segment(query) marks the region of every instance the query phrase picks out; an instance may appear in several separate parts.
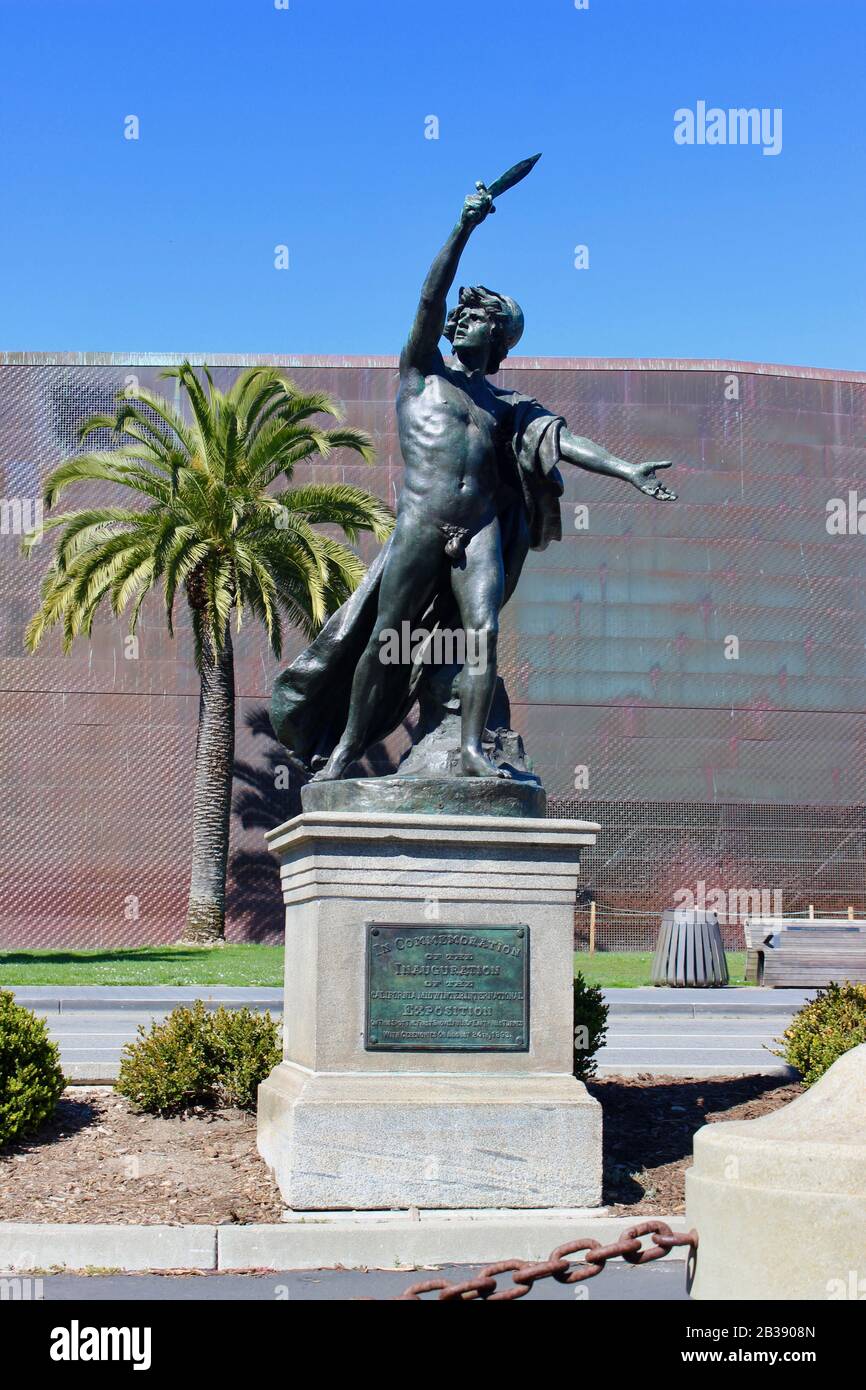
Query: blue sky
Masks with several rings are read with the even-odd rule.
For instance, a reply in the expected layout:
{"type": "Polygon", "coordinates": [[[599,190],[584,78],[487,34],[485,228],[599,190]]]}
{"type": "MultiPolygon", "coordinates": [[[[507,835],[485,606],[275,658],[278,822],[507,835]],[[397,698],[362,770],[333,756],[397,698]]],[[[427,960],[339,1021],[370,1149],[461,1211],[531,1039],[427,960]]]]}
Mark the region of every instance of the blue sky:
{"type": "Polygon", "coordinates": [[[0,349],[185,352],[392,353],[400,350],[423,274],[477,178],[490,180],[521,157],[543,150],[541,164],[474,236],[460,278],[510,292],[524,305],[528,327],[518,352],[528,355],[726,358],[866,370],[864,255],[866,145],[863,112],[866,6],[846,0],[595,0],[583,11],[570,0],[288,0],[288,10],[260,0],[0,0],[0,190],[0,349]],[[755,145],[677,145],[674,111],[707,106],[782,109],[782,152],[770,157],[755,145]],[[273,268],[277,245],[289,247],[289,270],[273,268]],[[139,140],[123,138],[128,115],[140,118],[139,140]],[[589,247],[589,269],[573,266],[577,245],[589,247]],[[425,139],[425,117],[438,117],[439,139],[425,139]]]}

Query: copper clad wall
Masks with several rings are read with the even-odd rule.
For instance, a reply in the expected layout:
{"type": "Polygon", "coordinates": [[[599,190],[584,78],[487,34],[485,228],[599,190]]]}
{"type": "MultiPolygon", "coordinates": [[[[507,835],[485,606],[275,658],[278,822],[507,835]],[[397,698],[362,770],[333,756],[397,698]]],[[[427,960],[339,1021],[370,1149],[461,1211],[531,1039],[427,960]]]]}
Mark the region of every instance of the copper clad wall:
{"type": "MultiPolygon", "coordinates": [[[[640,891],[647,902],[671,895],[671,862],[703,825],[712,866],[712,826],[754,803],[777,809],[788,827],[826,827],[826,854],[806,853],[803,839],[785,841],[785,870],[768,871],[768,886],[783,888],[788,900],[859,893],[863,835],[849,851],[866,799],[866,628],[863,579],[866,536],[827,533],[829,499],[866,493],[866,377],[708,364],[578,364],[518,360],[499,378],[564,413],[571,426],[628,458],[674,458],[678,504],[659,506],[623,485],[571,469],[566,472],[563,543],[531,557],[516,598],[505,612],[501,650],[516,721],[550,792],[569,814],[612,806],[607,854],[622,866],[624,892],[630,864],[641,861],[640,891]],[[662,806],[668,833],[647,857],[647,827],[662,806]],[[729,637],[739,639],[738,659],[725,656],[729,637]]],[[[187,885],[197,686],[186,629],[169,640],[156,603],[144,615],[137,658],[125,649],[126,626],[106,619],[65,658],[55,637],[33,658],[20,641],[49,555],[49,537],[24,561],[15,534],[0,535],[3,790],[0,859],[0,945],[105,945],[173,941],[182,925],[187,885]]],[[[45,472],[75,448],[75,428],[85,416],[108,407],[129,376],[157,388],[159,364],[7,359],[0,364],[0,497],[34,499],[45,472]]],[[[238,758],[230,936],[277,940],[280,912],[260,832],[293,809],[294,793],[273,790],[279,754],[261,717],[275,670],[253,623],[238,639],[238,758]]],[[[345,454],[302,475],[358,482],[394,502],[402,473],[393,419],[394,364],[285,359],[301,385],[326,389],[343,403],[350,421],[375,435],[379,461],[371,468],[345,454]]],[[[107,499],[106,489],[96,485],[67,492],[68,507],[107,499]]],[[[727,862],[755,863],[745,843],[727,862]]],[[[238,368],[224,364],[216,375],[225,384],[238,368]]]]}

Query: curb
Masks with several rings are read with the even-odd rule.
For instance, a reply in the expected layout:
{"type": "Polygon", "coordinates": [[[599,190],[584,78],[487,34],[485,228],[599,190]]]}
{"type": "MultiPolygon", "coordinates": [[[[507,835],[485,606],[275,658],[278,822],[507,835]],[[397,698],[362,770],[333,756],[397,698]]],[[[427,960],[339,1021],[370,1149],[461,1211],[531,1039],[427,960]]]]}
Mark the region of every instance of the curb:
{"type": "Polygon", "coordinates": [[[782,1017],[789,1018],[801,1007],[799,1003],[771,1003],[765,1000],[759,1000],[752,1004],[720,1000],[716,1003],[661,1002],[657,1004],[641,1001],[633,1002],[611,1000],[606,997],[610,1016],[655,1018],[664,1017],[710,1018],[714,1020],[732,1019],[746,1017],[756,1020],[764,1018],[775,1020],[782,1017]]]}
{"type": "MultiPolygon", "coordinates": [[[[280,1226],[226,1226],[219,1228],[219,1269],[230,1270],[249,1268],[316,1268],[338,1263],[348,1268],[403,1268],[447,1264],[486,1264],[508,1259],[543,1260],[558,1246],[588,1238],[608,1243],[639,1222],[640,1218],[561,1212],[556,1213],[503,1211],[497,1213],[421,1212],[415,1218],[401,1213],[390,1220],[371,1221],[358,1214],[346,1220],[337,1214],[329,1220],[295,1214],[280,1226]]],[[[660,1217],[676,1232],[688,1230],[685,1217],[660,1217]]],[[[688,1247],[678,1247],[670,1254],[685,1262],[688,1247]]]]}
{"type": "MultiPolygon", "coordinates": [[[[800,1079],[800,1073],[783,1062],[745,1065],[652,1063],[618,1064],[598,1060],[595,1078],[605,1078],[643,1076],[663,1076],[701,1079],[707,1077],[742,1077],[758,1075],[775,1076],[792,1081],[800,1079]]],[[[62,1066],[68,1086],[80,1087],[97,1086],[113,1087],[119,1076],[119,1063],[67,1063],[62,1066]]],[[[617,1050],[614,1042],[610,1050],[617,1050]]]]}
{"type": "Polygon", "coordinates": [[[112,1063],[85,1062],[75,1063],[63,1062],[61,1054],[61,1066],[68,1086],[104,1086],[112,1089],[120,1074],[120,1062],[112,1063]]]}
{"type": "MultiPolygon", "coordinates": [[[[661,1017],[665,1016],[726,1018],[791,1016],[799,1008],[799,1004],[773,1003],[762,1000],[752,1004],[722,1001],[692,1004],[678,1001],[652,1003],[641,1001],[631,1002],[605,997],[611,1016],[661,1017]]],[[[139,999],[109,999],[105,997],[72,999],[66,996],[29,996],[14,991],[17,1002],[39,1012],[62,1015],[75,1013],[124,1012],[141,1012],[168,1013],[176,1006],[194,1002],[186,999],[176,1000],[158,996],[143,996],[139,999]]],[[[214,1011],[221,1007],[245,1007],[255,1011],[269,1010],[272,1014],[283,1013],[283,999],[272,1000],[259,996],[244,1001],[202,999],[203,1008],[214,1011]]]]}
{"type": "MultiPolygon", "coordinates": [[[[743,1018],[775,1018],[792,1016],[800,1006],[796,1004],[774,1003],[757,1000],[755,1005],[725,1002],[698,1004],[682,1002],[661,1002],[653,1004],[640,1001],[633,1003],[607,998],[610,1016],[634,1017],[743,1018]]],[[[194,1001],[168,999],[152,996],[136,999],[70,999],[65,996],[28,997],[22,993],[16,993],[17,1002],[39,1013],[65,1015],[77,1013],[134,1012],[169,1013],[173,1008],[194,1001]]],[[[245,1007],[253,1011],[269,1011],[274,1015],[283,1013],[283,1000],[275,1001],[258,997],[247,1001],[202,999],[203,1008],[214,1012],[221,1007],[245,1007]]]]}
{"type": "MultiPolygon", "coordinates": [[[[441,1264],[485,1264],[511,1258],[539,1261],[561,1244],[591,1238],[607,1243],[641,1220],[638,1216],[609,1217],[603,1207],[596,1216],[585,1211],[456,1211],[289,1214],[288,1219],[274,1225],[168,1226],[0,1223],[0,1270],[14,1272],[92,1269],[131,1272],[180,1270],[208,1272],[341,1268],[352,1269],[404,1269],[441,1264]]],[[[658,1216],[677,1233],[688,1230],[685,1216],[658,1216]]],[[[667,1259],[685,1262],[689,1248],[675,1247],[667,1259]]]]}
{"type": "Polygon", "coordinates": [[[217,1266],[217,1227],[203,1225],[175,1226],[15,1223],[0,1223],[0,1269],[11,1271],[60,1268],[93,1269],[129,1272],[182,1269],[215,1270],[217,1266]]]}
{"type": "Polygon", "coordinates": [[[275,992],[275,999],[263,994],[254,995],[247,999],[205,997],[192,993],[179,997],[149,994],[138,997],[112,997],[107,995],[71,996],[64,994],[37,994],[34,990],[10,986],[10,990],[18,1003],[37,1012],[62,1015],[73,1013],[136,1012],[168,1013],[176,1007],[200,1000],[206,1010],[215,1011],[221,1007],[247,1008],[253,1011],[269,1011],[273,1014],[283,1014],[283,991],[275,992]]]}
{"type": "Polygon", "coordinates": [[[741,1065],[712,1065],[640,1063],[634,1064],[607,1064],[599,1060],[595,1076],[591,1079],[640,1076],[647,1077],[664,1077],[700,1079],[722,1077],[736,1078],[754,1076],[778,1077],[793,1082],[801,1079],[800,1073],[786,1063],[741,1065]]]}

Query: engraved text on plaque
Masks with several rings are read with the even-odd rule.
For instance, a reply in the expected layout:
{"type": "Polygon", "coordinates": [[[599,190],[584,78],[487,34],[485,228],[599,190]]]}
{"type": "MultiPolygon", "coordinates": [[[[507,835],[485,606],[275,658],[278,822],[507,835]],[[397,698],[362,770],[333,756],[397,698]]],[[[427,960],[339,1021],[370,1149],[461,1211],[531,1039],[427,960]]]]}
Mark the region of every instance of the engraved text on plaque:
{"type": "Polygon", "coordinates": [[[529,1044],[529,928],[522,926],[398,926],[372,923],[367,928],[366,1050],[396,1051],[526,1051],[529,1044]]]}

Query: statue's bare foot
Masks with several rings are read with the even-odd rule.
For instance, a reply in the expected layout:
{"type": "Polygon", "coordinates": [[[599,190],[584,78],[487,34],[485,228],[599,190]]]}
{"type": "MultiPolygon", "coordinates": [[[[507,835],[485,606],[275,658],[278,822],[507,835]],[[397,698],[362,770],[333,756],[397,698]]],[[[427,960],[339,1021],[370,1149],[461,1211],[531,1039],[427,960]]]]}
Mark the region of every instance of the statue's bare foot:
{"type": "Polygon", "coordinates": [[[497,765],[490,757],[480,750],[464,748],[461,753],[461,762],[463,775],[479,777],[495,777],[501,779],[507,779],[511,776],[507,770],[497,765]]]}
{"type": "Polygon", "coordinates": [[[310,780],[314,782],[342,779],[349,766],[355,759],[356,755],[354,750],[350,748],[342,748],[339,744],[332,753],[328,761],[310,780]]]}

